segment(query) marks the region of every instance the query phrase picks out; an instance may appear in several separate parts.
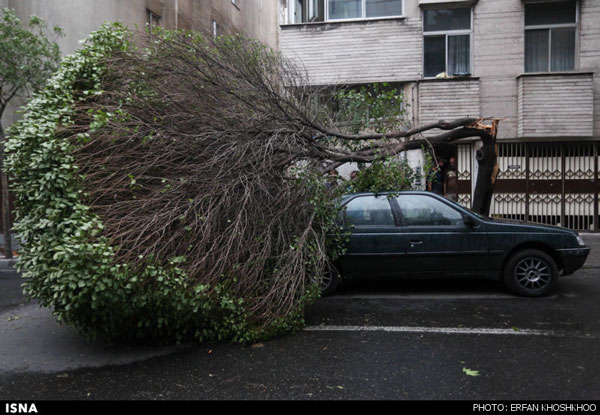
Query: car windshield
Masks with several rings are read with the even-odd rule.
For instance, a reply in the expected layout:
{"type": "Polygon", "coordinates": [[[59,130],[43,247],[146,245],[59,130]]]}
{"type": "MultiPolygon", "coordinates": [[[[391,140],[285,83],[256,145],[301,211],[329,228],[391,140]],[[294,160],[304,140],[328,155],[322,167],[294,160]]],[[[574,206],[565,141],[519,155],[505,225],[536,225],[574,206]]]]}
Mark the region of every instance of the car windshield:
{"type": "Polygon", "coordinates": [[[452,201],[451,202],[458,205],[462,208],[466,210],[470,213],[477,217],[477,218],[485,220],[493,220],[491,217],[483,215],[473,211],[471,209],[459,204],[459,203],[452,201]]]}

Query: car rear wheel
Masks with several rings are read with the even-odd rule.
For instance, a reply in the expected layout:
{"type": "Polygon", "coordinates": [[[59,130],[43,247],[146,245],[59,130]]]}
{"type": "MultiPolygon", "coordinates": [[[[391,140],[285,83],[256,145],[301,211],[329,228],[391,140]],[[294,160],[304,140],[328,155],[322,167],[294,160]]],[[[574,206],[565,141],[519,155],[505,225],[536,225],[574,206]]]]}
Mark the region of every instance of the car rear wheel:
{"type": "Polygon", "coordinates": [[[504,282],[506,287],[513,292],[519,295],[534,297],[544,296],[553,291],[556,286],[558,279],[558,268],[555,261],[549,255],[542,251],[534,249],[528,249],[516,253],[507,261],[504,271],[504,282]]]}
{"type": "Polygon", "coordinates": [[[341,279],[340,274],[334,265],[328,267],[327,271],[325,273],[321,282],[321,297],[329,296],[335,293],[339,287],[341,279]]]}

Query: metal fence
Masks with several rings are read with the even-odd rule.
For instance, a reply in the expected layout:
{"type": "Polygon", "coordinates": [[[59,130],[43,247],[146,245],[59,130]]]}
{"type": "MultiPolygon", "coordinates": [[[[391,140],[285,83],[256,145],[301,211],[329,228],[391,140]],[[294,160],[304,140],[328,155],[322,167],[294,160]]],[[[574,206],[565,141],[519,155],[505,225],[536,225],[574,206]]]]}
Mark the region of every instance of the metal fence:
{"type": "MultiPolygon", "coordinates": [[[[598,166],[599,142],[533,143],[515,142],[498,144],[498,161],[499,171],[491,204],[490,215],[494,217],[529,221],[560,226],[577,230],[595,231],[599,229],[598,216],[598,193],[599,185],[598,166]]],[[[463,191],[471,184],[471,171],[473,171],[472,144],[460,144],[457,151],[459,169],[470,169],[469,173],[462,173],[463,191]]],[[[459,200],[466,206],[470,206],[470,195],[462,194],[459,200]]]]}

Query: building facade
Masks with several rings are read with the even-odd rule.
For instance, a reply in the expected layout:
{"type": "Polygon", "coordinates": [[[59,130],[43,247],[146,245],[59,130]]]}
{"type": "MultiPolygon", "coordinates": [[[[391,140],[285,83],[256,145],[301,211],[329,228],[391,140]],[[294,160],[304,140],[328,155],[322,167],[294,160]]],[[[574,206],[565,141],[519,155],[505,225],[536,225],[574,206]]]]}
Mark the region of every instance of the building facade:
{"type": "MultiPolygon", "coordinates": [[[[97,30],[103,23],[119,21],[132,30],[144,30],[147,25],[158,25],[170,29],[188,29],[203,31],[212,36],[227,34],[242,33],[258,40],[274,49],[278,49],[279,35],[280,3],[276,0],[0,0],[0,8],[12,8],[23,23],[27,22],[32,15],[42,18],[48,27],[60,26],[66,36],[55,39],[63,56],[73,53],[80,45],[80,41],[86,39],[90,32],[97,30]]],[[[25,100],[14,99],[2,116],[2,124],[5,130],[18,118],[17,109],[25,100]]],[[[53,33],[49,33],[49,38],[54,39],[53,33]]]]}
{"type": "MultiPolygon", "coordinates": [[[[170,29],[189,29],[203,31],[213,35],[243,33],[250,37],[257,39],[274,49],[278,49],[279,35],[279,5],[277,0],[0,0],[0,8],[12,8],[23,22],[27,22],[32,14],[43,19],[49,28],[59,25],[66,36],[56,39],[63,55],[71,54],[80,46],[80,42],[107,21],[119,21],[132,30],[144,30],[146,25],[158,25],[170,29]]],[[[10,125],[16,117],[14,105],[3,117],[3,126],[10,125]]]]}
{"type": "MultiPolygon", "coordinates": [[[[598,230],[600,226],[598,214],[600,111],[600,0],[286,0],[282,14],[280,44],[282,53],[306,68],[312,85],[342,84],[393,83],[404,90],[409,107],[408,121],[413,125],[464,117],[501,118],[498,134],[500,172],[490,214],[502,217],[531,220],[583,230],[598,230]]],[[[469,207],[477,166],[474,155],[478,143],[465,140],[455,147],[458,161],[460,202],[469,207]]]]}

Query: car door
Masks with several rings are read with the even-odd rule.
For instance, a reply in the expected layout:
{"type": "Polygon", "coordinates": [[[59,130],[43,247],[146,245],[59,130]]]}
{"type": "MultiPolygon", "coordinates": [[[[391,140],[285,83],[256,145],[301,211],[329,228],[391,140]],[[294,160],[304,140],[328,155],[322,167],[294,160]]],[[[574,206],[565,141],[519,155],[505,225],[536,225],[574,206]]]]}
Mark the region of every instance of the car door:
{"type": "Polygon", "coordinates": [[[398,224],[398,219],[392,209],[389,199],[385,196],[364,195],[353,198],[344,205],[344,221],[351,230],[349,242],[346,253],[340,259],[341,272],[347,277],[366,276],[383,276],[392,275],[404,269],[402,263],[406,255],[406,238],[398,224]]]}
{"type": "Polygon", "coordinates": [[[473,216],[469,215],[472,222],[467,225],[464,220],[467,213],[462,211],[453,203],[442,198],[427,194],[402,194],[395,197],[394,202],[399,210],[405,235],[407,239],[407,254],[406,263],[407,271],[414,274],[463,275],[468,276],[487,271],[489,266],[488,240],[484,224],[473,216]]]}

